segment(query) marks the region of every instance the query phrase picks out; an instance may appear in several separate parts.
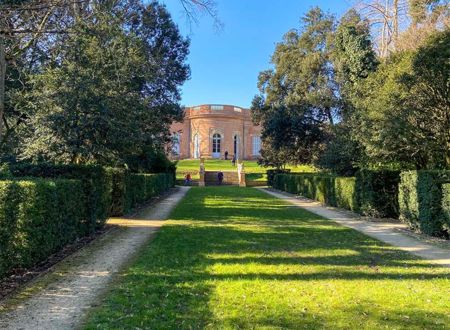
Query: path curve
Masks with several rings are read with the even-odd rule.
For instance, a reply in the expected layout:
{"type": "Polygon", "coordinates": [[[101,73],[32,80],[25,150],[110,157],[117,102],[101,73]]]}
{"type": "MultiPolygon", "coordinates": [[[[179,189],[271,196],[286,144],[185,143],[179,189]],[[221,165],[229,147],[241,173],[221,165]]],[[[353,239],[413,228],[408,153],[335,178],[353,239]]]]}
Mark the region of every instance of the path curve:
{"type": "Polygon", "coordinates": [[[431,263],[446,267],[450,267],[450,251],[445,249],[439,248],[429,244],[424,243],[407,235],[400,233],[396,229],[404,229],[408,227],[404,224],[400,223],[374,222],[366,221],[362,219],[357,215],[350,211],[324,206],[318,202],[302,197],[297,197],[292,194],[265,188],[257,188],[273,196],[287,201],[306,210],[339,223],[339,224],[356,230],[384,242],[397,247],[402,250],[406,251],[425,259],[431,263]]]}
{"type": "Polygon", "coordinates": [[[116,218],[109,219],[108,223],[117,224],[128,228],[107,234],[99,240],[87,246],[65,260],[63,264],[73,262],[73,266],[62,270],[57,267],[38,281],[44,281],[46,276],[58,276],[57,281],[52,282],[44,288],[18,304],[13,310],[0,314],[0,329],[31,329],[35,330],[66,329],[73,329],[80,325],[88,309],[95,304],[100,294],[104,292],[112,278],[152,236],[161,226],[172,210],[188,191],[189,187],[180,187],[177,191],[168,196],[161,201],[141,211],[137,216],[130,219],[116,218]]]}

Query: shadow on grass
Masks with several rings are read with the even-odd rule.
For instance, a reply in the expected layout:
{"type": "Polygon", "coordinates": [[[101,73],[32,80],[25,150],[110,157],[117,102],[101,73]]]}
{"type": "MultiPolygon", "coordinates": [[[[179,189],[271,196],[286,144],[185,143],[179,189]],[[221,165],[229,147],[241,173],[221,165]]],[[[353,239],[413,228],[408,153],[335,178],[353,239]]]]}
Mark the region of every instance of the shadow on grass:
{"type": "MultiPolygon", "coordinates": [[[[424,297],[416,293],[426,281],[433,281],[435,290],[443,289],[449,278],[449,271],[429,264],[417,258],[350,229],[339,226],[329,221],[300,209],[291,207],[256,190],[231,187],[211,187],[207,188],[193,188],[172,214],[172,221],[161,229],[156,238],[144,251],[107,298],[104,306],[97,311],[91,319],[88,328],[107,328],[113,325],[119,328],[181,329],[228,328],[234,329],[261,328],[288,328],[292,329],[388,327],[393,328],[440,328],[447,316],[433,305],[420,308],[414,301],[424,297]],[[401,287],[408,280],[412,291],[398,291],[391,294],[408,297],[400,305],[390,301],[390,294],[383,293],[380,283],[401,287]],[[336,296],[318,286],[328,285],[339,291],[336,281],[348,286],[349,298],[336,296]],[[366,285],[375,286],[375,292],[386,305],[377,304],[379,297],[369,298],[364,291],[366,285]],[[304,294],[297,296],[294,302],[290,302],[290,289],[309,292],[313,297],[306,299],[304,294]],[[301,308],[298,301],[305,299],[301,308]],[[252,299],[248,303],[246,295],[252,299]]],[[[437,301],[442,305],[438,292],[430,292],[437,301]]]]}

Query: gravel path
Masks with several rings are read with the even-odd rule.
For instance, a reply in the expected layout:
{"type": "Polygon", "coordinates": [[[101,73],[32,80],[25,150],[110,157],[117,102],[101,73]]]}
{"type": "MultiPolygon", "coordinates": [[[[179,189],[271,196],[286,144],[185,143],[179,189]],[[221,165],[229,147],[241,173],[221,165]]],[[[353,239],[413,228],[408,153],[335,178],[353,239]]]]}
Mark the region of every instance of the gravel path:
{"type": "Polygon", "coordinates": [[[49,284],[18,303],[12,310],[0,314],[0,329],[44,329],[48,330],[59,329],[72,329],[77,327],[83,319],[88,309],[95,304],[100,294],[104,292],[113,277],[135,254],[137,250],[152,237],[153,233],[159,229],[174,207],[183,197],[189,188],[181,187],[176,191],[156,204],[142,211],[133,219],[115,218],[111,219],[107,222],[128,228],[121,229],[108,234],[74,254],[49,273],[36,281],[49,284]]]}
{"type": "Polygon", "coordinates": [[[270,189],[258,188],[269,194],[276,197],[287,201],[295,205],[326,218],[330,219],[344,226],[354,229],[372,237],[409,252],[415,255],[425,259],[434,264],[442,266],[450,267],[450,250],[436,247],[432,245],[424,243],[419,240],[399,232],[398,229],[406,229],[407,225],[400,223],[374,222],[362,220],[357,214],[346,210],[324,206],[317,202],[306,198],[300,197],[285,192],[275,191],[270,189]]]}

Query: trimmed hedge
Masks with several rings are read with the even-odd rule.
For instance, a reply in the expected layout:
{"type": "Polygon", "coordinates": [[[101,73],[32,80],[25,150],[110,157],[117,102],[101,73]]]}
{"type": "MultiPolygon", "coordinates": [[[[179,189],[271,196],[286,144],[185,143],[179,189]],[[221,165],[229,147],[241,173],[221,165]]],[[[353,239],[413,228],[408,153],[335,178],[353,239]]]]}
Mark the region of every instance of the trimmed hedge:
{"type": "Polygon", "coordinates": [[[284,174],[290,173],[290,169],[271,169],[266,171],[267,177],[267,184],[270,186],[272,186],[274,181],[275,175],[286,173],[284,174]]]}
{"type": "Polygon", "coordinates": [[[329,175],[306,173],[296,174],[277,174],[275,177],[273,187],[282,190],[316,200],[328,205],[341,207],[350,209],[351,210],[357,210],[355,178],[349,177],[337,177],[329,175]]]}
{"type": "Polygon", "coordinates": [[[362,214],[375,217],[387,217],[396,218],[399,216],[398,195],[398,190],[400,179],[400,171],[388,170],[371,170],[363,169],[356,172],[357,195],[357,199],[359,203],[359,212],[362,214]]]}
{"type": "Polygon", "coordinates": [[[94,165],[59,165],[44,163],[39,164],[22,164],[10,166],[9,170],[13,177],[31,177],[54,178],[76,179],[81,181],[83,185],[84,198],[83,217],[85,234],[89,234],[93,232],[97,229],[103,226],[109,214],[111,203],[112,181],[112,173],[102,166],[94,165]]]}
{"type": "Polygon", "coordinates": [[[441,204],[442,208],[444,223],[444,229],[448,232],[446,233],[450,233],[450,183],[448,183],[442,185],[442,200],[441,204]]]}
{"type": "Polygon", "coordinates": [[[399,172],[395,171],[380,171],[362,170],[354,177],[338,177],[331,175],[311,173],[281,174],[276,174],[273,186],[278,189],[282,190],[316,200],[329,205],[349,209],[360,213],[366,215],[382,217],[394,217],[398,216],[398,207],[397,198],[398,192],[399,172]]]}
{"type": "Polygon", "coordinates": [[[143,203],[150,199],[159,195],[175,185],[174,177],[172,173],[157,173],[153,174],[131,173],[125,170],[116,169],[112,169],[113,177],[112,203],[111,214],[116,216],[125,214],[138,205],[143,203]]]}
{"type": "Polygon", "coordinates": [[[45,259],[50,255],[85,234],[85,229],[83,221],[84,192],[82,183],[77,180],[56,180],[35,179],[19,181],[0,181],[0,277],[14,268],[30,266],[45,259]]]}
{"type": "Polygon", "coordinates": [[[448,237],[448,223],[446,218],[443,197],[447,198],[447,190],[443,190],[444,183],[450,183],[450,171],[429,170],[429,171],[424,170],[422,171],[409,171],[401,173],[401,181],[399,187],[399,195],[400,219],[408,224],[413,228],[417,229],[426,234],[443,237],[448,237]]]}

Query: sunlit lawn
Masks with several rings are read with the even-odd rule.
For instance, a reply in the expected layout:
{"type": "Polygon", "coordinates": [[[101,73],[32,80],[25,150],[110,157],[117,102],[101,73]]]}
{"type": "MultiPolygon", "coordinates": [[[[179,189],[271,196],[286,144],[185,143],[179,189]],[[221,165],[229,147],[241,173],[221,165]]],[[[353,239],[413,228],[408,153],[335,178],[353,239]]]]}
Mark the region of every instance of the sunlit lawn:
{"type": "Polygon", "coordinates": [[[186,197],[173,212],[170,220],[142,252],[138,259],[125,271],[101,304],[93,313],[87,323],[87,329],[410,329],[448,329],[450,322],[450,272],[448,268],[434,267],[407,253],[307,212],[291,206],[256,189],[231,187],[191,188],[186,197]]]}
{"type": "MultiPolygon", "coordinates": [[[[190,173],[193,179],[199,179],[199,174],[198,174],[200,162],[197,158],[193,160],[180,160],[177,164],[177,179],[183,179],[186,173],[190,173]]],[[[263,167],[258,165],[256,160],[245,160],[244,163],[245,170],[247,174],[247,180],[258,181],[266,181],[266,172],[268,168],[263,167]]],[[[236,170],[236,166],[232,166],[231,160],[222,160],[209,159],[205,160],[205,170],[216,171],[231,171],[236,170]]],[[[299,166],[286,166],[294,172],[312,172],[316,170],[313,166],[301,165],[299,166]]]]}

